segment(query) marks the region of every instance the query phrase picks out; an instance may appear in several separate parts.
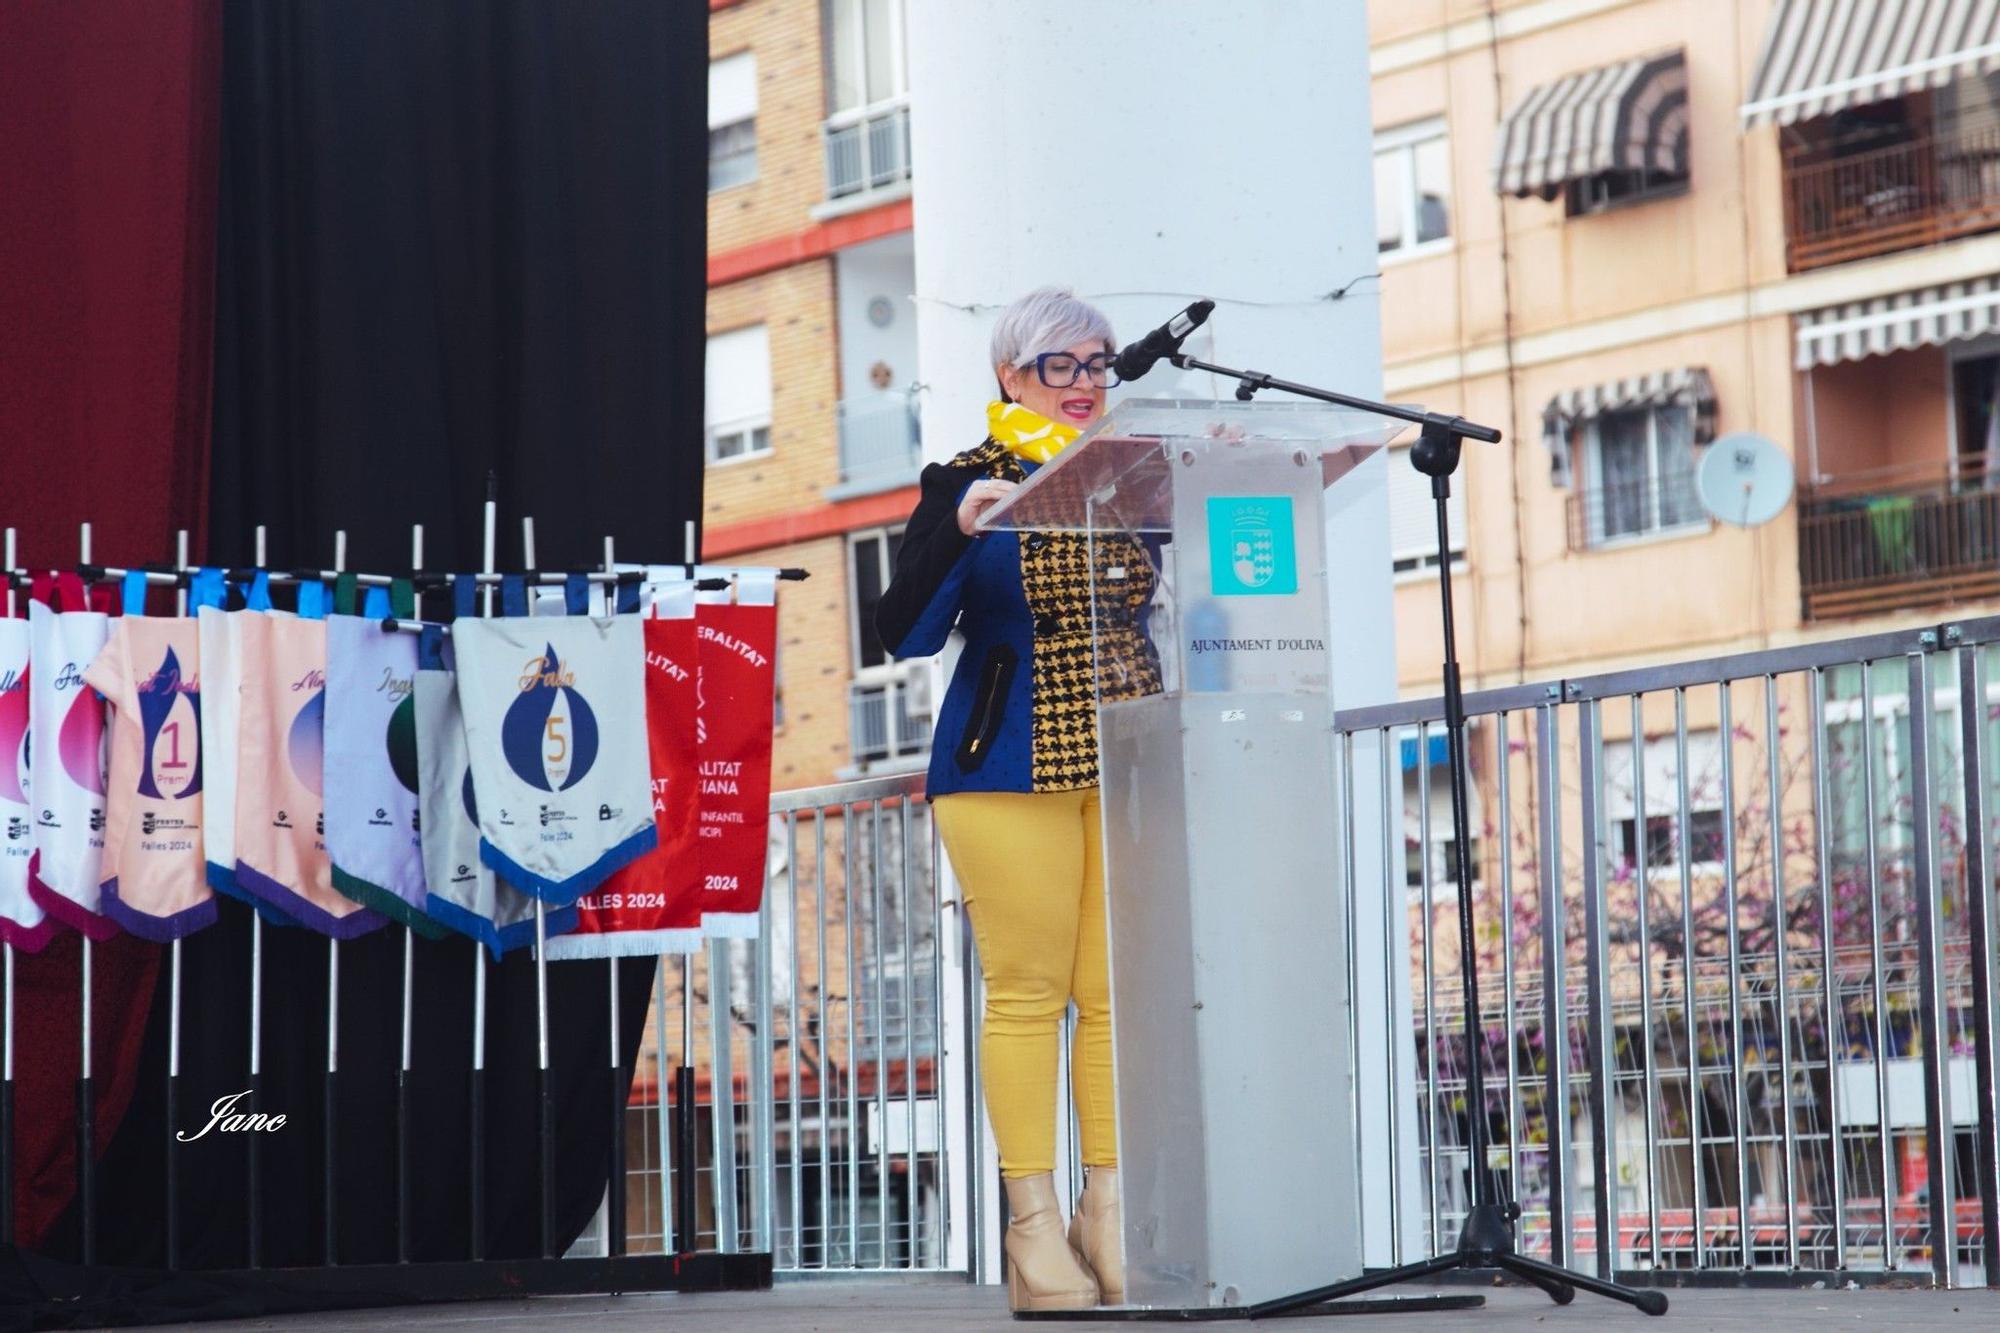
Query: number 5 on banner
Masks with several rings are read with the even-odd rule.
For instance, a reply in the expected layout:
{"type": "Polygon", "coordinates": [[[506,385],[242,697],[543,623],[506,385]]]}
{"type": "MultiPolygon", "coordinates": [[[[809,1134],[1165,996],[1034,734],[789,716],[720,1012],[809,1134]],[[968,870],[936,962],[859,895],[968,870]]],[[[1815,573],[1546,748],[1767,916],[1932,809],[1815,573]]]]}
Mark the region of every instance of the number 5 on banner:
{"type": "Polygon", "coordinates": [[[545,721],[545,735],[548,741],[557,747],[554,753],[545,754],[545,763],[552,765],[560,765],[566,760],[568,750],[566,737],[561,726],[565,719],[553,713],[545,721]]]}

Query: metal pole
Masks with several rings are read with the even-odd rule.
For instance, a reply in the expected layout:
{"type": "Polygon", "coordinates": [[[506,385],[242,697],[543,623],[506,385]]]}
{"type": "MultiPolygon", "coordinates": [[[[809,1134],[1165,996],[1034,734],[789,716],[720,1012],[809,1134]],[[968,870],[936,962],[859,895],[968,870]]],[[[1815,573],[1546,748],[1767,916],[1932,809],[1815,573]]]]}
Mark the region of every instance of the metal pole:
{"type": "MultiPolygon", "coordinates": [[[[179,1156],[175,1125],[178,1118],[183,974],[182,940],[178,936],[170,942],[169,1053],[166,1094],[164,1179],[166,1218],[165,1236],[166,1264],[170,1271],[180,1267],[178,1175],[179,1156]]],[[[176,537],[176,568],[185,574],[189,561],[189,532],[181,528],[176,537]]],[[[185,617],[188,612],[188,592],[183,579],[176,593],[176,616],[185,617]]]]}
{"type": "MultiPolygon", "coordinates": [[[[1504,1011],[1500,1026],[1505,1038],[1505,1058],[1509,1185],[1505,1198],[1519,1200],[1521,1173],[1522,1104],[1519,1067],[1518,998],[1516,990],[1514,932],[1516,920],[1512,868],[1509,715],[1503,711],[1495,716],[1497,787],[1499,822],[1503,989],[1504,1011]]],[[[1394,1063],[1390,1065],[1392,1097],[1394,1088],[1394,1063]]]]}
{"type": "Polygon", "coordinates": [[[1958,651],[1960,720],[1965,796],[1965,879],[1968,895],[1969,958],[1975,1058],[1978,1137],[1976,1148],[1977,1193],[1981,1220],[1981,1257],[1988,1287],[2000,1286],[2000,1111],[1996,1111],[1995,1061],[1994,926],[1986,824],[1986,775],[1983,746],[1986,717],[1986,694],[1981,647],[1961,647],[1958,651]]]}
{"type": "MultiPolygon", "coordinates": [[[[81,1001],[80,1028],[80,1072],[77,1090],[77,1190],[81,1223],[81,1254],[85,1265],[93,1264],[96,1258],[95,1107],[92,1054],[93,1034],[92,991],[93,969],[93,941],[86,932],[81,939],[80,981],[81,1001]]],[[[87,522],[80,525],[80,561],[88,565],[92,558],[92,526],[87,522]]]]}
{"type": "MultiPolygon", "coordinates": [[[[261,1112],[262,1091],[261,1054],[261,1003],[263,948],[262,913],[252,909],[250,918],[251,932],[251,962],[248,1071],[249,1097],[252,1113],[261,1112]]],[[[261,1260],[262,1189],[261,1180],[261,1133],[246,1134],[246,1264],[251,1269],[259,1268],[261,1260]]],[[[267,529],[263,524],[255,528],[254,564],[259,571],[265,569],[268,560],[267,529]]]]}
{"type": "MultiPolygon", "coordinates": [[[[486,1088],[485,1051],[488,990],[488,965],[485,946],[476,939],[470,942],[473,967],[473,1017],[467,1141],[469,1160],[469,1253],[474,1261],[485,1259],[486,1200],[485,1095],[486,1088]]],[[[482,545],[482,573],[491,574],[496,570],[497,517],[497,478],[489,472],[483,512],[482,545]]],[[[481,588],[482,617],[493,615],[494,586],[490,581],[481,588]]]]}
{"type": "MultiPolygon", "coordinates": [[[[789,809],[786,814],[786,843],[789,872],[788,917],[791,924],[789,1007],[787,1032],[788,1060],[788,1096],[789,1194],[792,1241],[792,1266],[805,1268],[803,1198],[803,1135],[799,1100],[800,1058],[799,986],[801,943],[797,934],[800,915],[800,877],[796,854],[797,842],[797,812],[789,809]]],[[[824,984],[823,968],[816,976],[824,984]]]]}
{"type": "MultiPolygon", "coordinates": [[[[1355,845],[1355,809],[1353,793],[1353,734],[1338,729],[1334,731],[1336,772],[1342,799],[1342,818],[1336,830],[1342,844],[1341,861],[1344,871],[1344,959],[1347,993],[1347,1064],[1350,1069],[1357,1067],[1359,1054],[1361,996],[1359,992],[1356,900],[1358,896],[1355,845]]],[[[1348,1079],[1348,1122],[1351,1127],[1353,1168],[1356,1191],[1356,1211],[1363,1219],[1367,1216],[1366,1166],[1361,1080],[1357,1077],[1348,1079]]]]}
{"type": "MultiPolygon", "coordinates": [[[[1431,880],[1430,835],[1431,826],[1428,751],[1428,724],[1419,724],[1415,739],[1418,786],[1419,876],[1424,1025],[1426,1142],[1428,1151],[1429,1240],[1431,1256],[1443,1253],[1441,1220],[1442,1202],[1440,1119],[1439,1035],[1436,1008],[1435,959],[1434,949],[1435,913],[1431,880]]],[[[1401,789],[1386,795],[1400,811],[1401,789]]],[[[1407,900],[1407,875],[1405,871],[1402,897],[1407,900]]]]}
{"type": "Polygon", "coordinates": [[[1884,1269],[1897,1267],[1896,1186],[1893,1168],[1893,1136],[1888,1082],[1889,1032],[1882,943],[1885,929],[1881,901],[1874,752],[1874,698],[1871,661],[1862,662],[1862,710],[1861,729],[1869,893],[1872,999],[1875,1036],[1874,1059],[1877,1087],[1877,1117],[1884,1269]]]}
{"type": "MultiPolygon", "coordinates": [[[[935,1081],[933,1100],[937,1125],[936,1178],[939,1184],[938,1248],[939,1266],[949,1262],[953,1218],[951,1208],[952,1192],[947,1183],[951,1179],[950,1140],[945,1130],[945,1110],[948,1105],[948,1063],[944,1041],[943,1011],[944,999],[942,932],[944,923],[941,889],[941,840],[934,820],[926,817],[930,892],[933,930],[931,944],[932,1005],[933,1033],[936,1044],[934,1061],[935,1081]]],[[[917,806],[920,811],[928,810],[924,805],[917,806]]]]}
{"type": "Polygon", "coordinates": [[[827,940],[828,928],[825,817],[825,807],[817,806],[814,811],[817,972],[819,983],[820,1010],[815,1046],[818,1066],[820,1161],[820,1267],[831,1267],[833,1206],[832,1199],[833,1160],[829,1084],[836,1074],[827,1052],[827,1034],[831,1026],[829,973],[827,963],[827,940]]]}
{"type": "Polygon", "coordinates": [[[1830,1116],[1829,1141],[1833,1196],[1833,1268],[1846,1268],[1847,1206],[1845,1148],[1842,1138],[1840,1057],[1845,1048],[1844,1015],[1836,979],[1837,961],[1832,889],[1833,864],[1831,835],[1832,809],[1829,792],[1825,738],[1824,675],[1818,667],[1809,674],[1812,757],[1815,779],[1815,822],[1818,852],[1819,908],[1821,934],[1822,993],[1830,1116]]]}
{"type": "MultiPolygon", "coordinates": [[[[538,893],[533,902],[535,933],[534,947],[538,1076],[538,1196],[539,1252],[546,1259],[556,1258],[554,1232],[555,1155],[554,1132],[555,1122],[554,1091],[550,1068],[546,944],[546,907],[538,893]]],[[[533,517],[522,517],[523,568],[532,572],[538,568],[533,517]]]]}
{"type": "Polygon", "coordinates": [[[1642,1034],[1639,1053],[1642,1060],[1645,1138],[1645,1175],[1647,1190],[1648,1254],[1652,1268],[1660,1267],[1660,1222],[1657,1173],[1658,1151],[1658,1065],[1655,1040],[1652,973],[1653,937],[1650,920],[1649,810],[1645,787],[1647,744],[1643,721],[1643,695],[1634,692],[1630,700],[1630,724],[1633,788],[1635,882],[1637,893],[1642,1034]]]}
{"type": "Polygon", "coordinates": [[[914,955],[912,929],[913,905],[910,876],[910,799],[906,796],[899,802],[900,866],[904,1016],[904,1057],[906,1130],[905,1185],[909,1267],[917,1267],[921,1217],[917,1141],[915,1037],[917,991],[913,984],[914,955]]]}
{"type": "MultiPolygon", "coordinates": [[[[338,1065],[339,939],[329,935],[328,946],[326,1069],[324,1083],[325,1150],[324,1155],[324,1263],[331,1268],[337,1263],[337,1201],[338,1197],[337,1150],[338,1103],[337,1095],[338,1065]]],[[[335,532],[334,571],[345,572],[348,535],[343,529],[335,532]]]]}
{"type": "Polygon", "coordinates": [[[727,1254],[738,1253],[742,1246],[737,1209],[736,1128],[733,1070],[733,941],[719,938],[709,940],[709,1018],[714,1205],[718,1251],[727,1254]]]}
{"type": "Polygon", "coordinates": [[[1545,1074],[1543,1087],[1549,1185],[1550,1261],[1567,1268],[1572,1250],[1568,1175],[1571,1129],[1567,1048],[1565,911],[1562,878],[1561,797],[1558,703],[1550,702],[1538,707],[1537,772],[1541,825],[1541,909],[1545,1074]]]}
{"type": "Polygon", "coordinates": [[[879,1267],[889,1268],[889,1160],[887,1144],[888,1108],[887,1022],[883,948],[881,798],[872,800],[870,819],[871,852],[870,875],[872,912],[871,953],[874,974],[873,1023],[875,1030],[875,1132],[879,1267]]]}
{"type": "Polygon", "coordinates": [[[1729,973],[1728,1006],[1734,1098],[1733,1127],[1737,1184],[1738,1240],[1741,1266],[1749,1270],[1754,1263],[1748,1154],[1748,1111],[1746,1057],[1743,1035],[1741,995],[1741,966],[1733,772],[1733,731],[1730,680],[1718,682],[1718,716],[1724,873],[1724,906],[1729,973]]]}
{"type": "MultiPolygon", "coordinates": [[[[412,1084],[415,932],[407,923],[403,937],[400,1054],[397,1088],[397,1256],[400,1263],[410,1262],[412,1230],[412,1161],[410,1136],[412,1124],[412,1084]]],[[[421,571],[424,566],[423,527],[419,524],[412,527],[412,571],[421,571]]],[[[413,592],[412,616],[422,619],[422,593],[420,589],[413,592]]]]}
{"type": "MultiPolygon", "coordinates": [[[[607,1195],[607,1255],[623,1256],[628,1250],[628,1222],[626,1192],[624,1186],[626,1170],[626,1122],[628,1113],[630,1077],[625,1067],[620,1032],[620,958],[614,954],[608,961],[608,1023],[609,1031],[610,1123],[607,1195]]],[[[607,575],[616,573],[614,538],[608,535],[603,538],[603,568],[607,575]]],[[[616,615],[616,584],[605,585],[605,616],[616,615]]]]}
{"type": "Polygon", "coordinates": [[[1612,1121],[1618,1101],[1613,1083],[1616,1071],[1616,1040],[1610,1011],[1609,942],[1604,895],[1601,703],[1593,698],[1579,707],[1582,858],[1585,923],[1585,953],[1592,1132],[1595,1257],[1598,1275],[1607,1281],[1614,1277],[1614,1260],[1618,1249],[1615,1158],[1616,1134],[1612,1121]]]}
{"type": "Polygon", "coordinates": [[[1698,952],[1694,928],[1691,870],[1693,847],[1691,838],[1686,705],[1685,687],[1676,687],[1674,698],[1676,773],[1676,839],[1681,909],[1682,945],[1682,1002],[1688,1078],[1689,1148],[1693,1222],[1691,1245],[1691,1264],[1698,1270],[1706,1266],[1705,1162],[1703,1156],[1703,1110],[1705,1095],[1698,1031],[1696,975],[1698,952]]]}
{"type": "Polygon", "coordinates": [[[1935,856],[1936,814],[1931,766],[1932,714],[1928,653],[1911,653],[1907,658],[1913,846],[1912,883],[1918,933],[1919,1002],[1927,1143],[1928,1207],[1932,1277],[1941,1288],[1957,1286],[1953,1158],[1956,1150],[1946,1026],[1949,1001],[1945,975],[1941,891],[1935,856]]]}
{"type": "Polygon", "coordinates": [[[1401,859],[1394,844],[1394,822],[1400,815],[1400,786],[1392,779],[1391,752],[1397,740],[1387,726],[1379,731],[1382,864],[1385,881],[1383,898],[1386,923],[1383,939],[1383,973],[1385,989],[1383,1014],[1388,1062],[1388,1085],[1384,1099],[1389,1131],[1391,1263],[1398,1266],[1403,1262],[1404,1244],[1402,1215],[1401,1120],[1397,1105],[1400,1063],[1398,1056],[1404,1037],[1398,1029],[1396,996],[1397,942],[1399,935],[1407,942],[1408,917],[1406,884],[1399,884],[1401,859]]]}
{"type": "Polygon", "coordinates": [[[1777,975],[1776,994],[1779,1011],[1780,1075],[1782,1115],[1784,1203],[1786,1218],[1788,1268],[1796,1270],[1800,1265],[1799,1219],[1797,1202],[1798,1160],[1792,1089],[1793,1074],[1790,1037],[1792,1017],[1789,982],[1789,914],[1784,870],[1785,846],[1781,783],[1781,743],[1776,674],[1765,675],[1766,724],[1768,757],[1768,801],[1770,810],[1773,913],[1777,975]]]}
{"type": "Polygon", "coordinates": [[[860,1267],[860,1193],[859,1180],[861,1147],[858,1078],[860,1060],[856,1034],[856,1002],[860,989],[856,965],[856,934],[855,833],[856,807],[850,803],[843,805],[844,870],[846,931],[847,1039],[848,1069],[846,1081],[847,1103],[849,1265],[860,1267]]]}

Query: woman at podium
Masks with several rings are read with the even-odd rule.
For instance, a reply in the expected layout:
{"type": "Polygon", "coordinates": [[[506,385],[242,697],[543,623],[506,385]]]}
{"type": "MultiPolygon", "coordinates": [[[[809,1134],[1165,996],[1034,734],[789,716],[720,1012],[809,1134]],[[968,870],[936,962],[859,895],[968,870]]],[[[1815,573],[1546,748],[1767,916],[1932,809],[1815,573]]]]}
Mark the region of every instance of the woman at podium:
{"type": "Polygon", "coordinates": [[[1065,289],[1043,288],[1018,299],[998,317],[989,348],[1001,398],[988,406],[985,440],[946,463],[929,465],[876,618],[881,640],[899,658],[935,655],[955,628],[965,643],[935,727],[927,790],[975,932],[987,996],[980,1043],[986,1100],[998,1145],[1011,1220],[1005,1240],[1010,1303],[1015,1309],[1070,1309],[1123,1302],[1123,1278],[1095,711],[1099,698],[1135,697],[1160,690],[1158,663],[1143,622],[1154,591],[1153,564],[1129,539],[1098,537],[1098,564],[1123,569],[1123,596],[1099,597],[1093,650],[1090,549],[1080,533],[974,533],[979,515],[1056,455],[1104,413],[1105,390],[1115,384],[1113,329],[1103,313],[1065,289]],[[1056,1085],[1062,1019],[1072,998],[1079,1011],[1070,1066],[1087,1180],[1066,1235],[1054,1186],[1056,1085]],[[1094,661],[1119,661],[1118,682],[1100,688],[1094,661]]]}

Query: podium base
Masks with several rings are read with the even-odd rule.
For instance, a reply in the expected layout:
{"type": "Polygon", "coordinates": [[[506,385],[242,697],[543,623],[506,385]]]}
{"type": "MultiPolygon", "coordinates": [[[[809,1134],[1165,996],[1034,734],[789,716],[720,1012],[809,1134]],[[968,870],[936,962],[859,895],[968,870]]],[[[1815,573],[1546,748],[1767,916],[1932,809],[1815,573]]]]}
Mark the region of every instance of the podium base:
{"type": "MultiPolygon", "coordinates": [[[[1165,1321],[1184,1322],[1255,1319],[1266,1313],[1259,1305],[1202,1308],[1178,1308],[1127,1306],[1103,1307],[1073,1311],[1023,1311],[1014,1313],[1015,1320],[1102,1321],[1165,1321]]],[[[1383,1297],[1322,1303],[1288,1310],[1286,1314],[1302,1316],[1333,1315],[1381,1315],[1402,1313],[1458,1311],[1484,1308],[1485,1296],[1476,1294],[1438,1294],[1395,1297],[1383,1297]]]]}

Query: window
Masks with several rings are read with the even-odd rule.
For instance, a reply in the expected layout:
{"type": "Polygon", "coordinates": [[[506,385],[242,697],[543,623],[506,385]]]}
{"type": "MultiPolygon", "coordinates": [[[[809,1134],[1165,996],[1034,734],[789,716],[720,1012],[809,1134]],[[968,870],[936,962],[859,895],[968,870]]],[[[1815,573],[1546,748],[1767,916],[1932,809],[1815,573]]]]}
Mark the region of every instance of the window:
{"type": "Polygon", "coordinates": [[[713,192],[755,181],[758,175],[756,123],[757,101],[755,54],[746,51],[709,63],[709,168],[708,189],[713,192]]]}
{"type": "Polygon", "coordinates": [[[1684,192],[1688,186],[1688,179],[1684,174],[1641,170],[1614,170],[1567,182],[1565,189],[1565,213],[1570,217],[1589,215],[1624,205],[1666,197],[1684,192]]]}
{"type": "Polygon", "coordinates": [[[707,345],[705,372],[706,459],[712,465],[770,453],[771,381],[767,326],[757,325],[709,337],[707,345]]]}
{"type": "Polygon", "coordinates": [[[1593,546],[1633,537],[1705,525],[1707,520],[1696,493],[1692,410],[1681,405],[1608,411],[1588,423],[1587,540],[1593,546]]]}
{"type": "MultiPolygon", "coordinates": [[[[1645,861],[1648,874],[1678,870],[1681,859],[1678,746],[1672,734],[1648,739],[1644,746],[1644,799],[1645,861]]],[[[1721,749],[1716,730],[1689,730],[1686,739],[1688,800],[1687,825],[1690,866],[1719,864],[1723,859],[1724,813],[1721,807],[1721,749]]],[[[1639,830],[1631,741],[1607,742],[1604,747],[1604,798],[1609,852],[1616,866],[1638,866],[1639,830]]]]}
{"type": "Polygon", "coordinates": [[[850,690],[852,754],[858,767],[927,754],[932,736],[929,698],[931,663],[924,660],[899,662],[892,658],[875,630],[876,611],[891,576],[903,534],[900,527],[853,534],[849,540],[851,607],[850,640],[855,675],[850,690]]]}
{"type": "MultiPolygon", "coordinates": [[[[1426,843],[1431,895],[1434,900],[1448,900],[1456,896],[1460,858],[1454,832],[1447,733],[1440,725],[1424,727],[1421,752],[1417,728],[1399,733],[1395,749],[1401,769],[1402,822],[1406,887],[1417,897],[1424,884],[1426,843]],[[1428,829],[1423,816],[1428,795],[1428,829]],[[1419,772],[1420,763],[1429,773],[1419,772]]],[[[1465,859],[1477,888],[1481,861],[1480,833],[1484,821],[1482,796],[1477,782],[1469,782],[1467,790],[1467,823],[1471,841],[1465,859]]],[[[1467,738],[1469,753],[1478,753],[1481,743],[1477,727],[1469,724],[1467,738]]]]}
{"type": "Polygon", "coordinates": [[[1960,479],[1987,486],[2000,479],[2000,357],[1983,344],[1955,357],[1951,361],[1953,423],[1956,439],[1956,452],[1962,471],[1960,479]]]}
{"type": "Polygon", "coordinates": [[[902,537],[902,528],[855,534],[850,540],[850,552],[853,594],[852,599],[851,647],[857,676],[892,665],[893,661],[878,636],[875,627],[876,610],[890,579],[902,537]]]}
{"type": "Polygon", "coordinates": [[[1376,133],[1374,160],[1378,247],[1380,254],[1401,253],[1447,241],[1450,235],[1450,171],[1445,122],[1440,117],[1376,133]]]}
{"type": "MultiPolygon", "coordinates": [[[[1429,477],[1411,467],[1409,447],[1388,451],[1388,486],[1391,554],[1394,573],[1401,575],[1436,569],[1438,563],[1435,513],[1429,477]]],[[[1465,505],[1463,485],[1455,484],[1447,503],[1449,539],[1455,570],[1462,564],[1465,547],[1465,505]]]]}
{"type": "Polygon", "coordinates": [[[833,0],[830,16],[831,62],[829,83],[830,113],[852,112],[905,96],[908,89],[904,37],[904,0],[833,0]]]}

